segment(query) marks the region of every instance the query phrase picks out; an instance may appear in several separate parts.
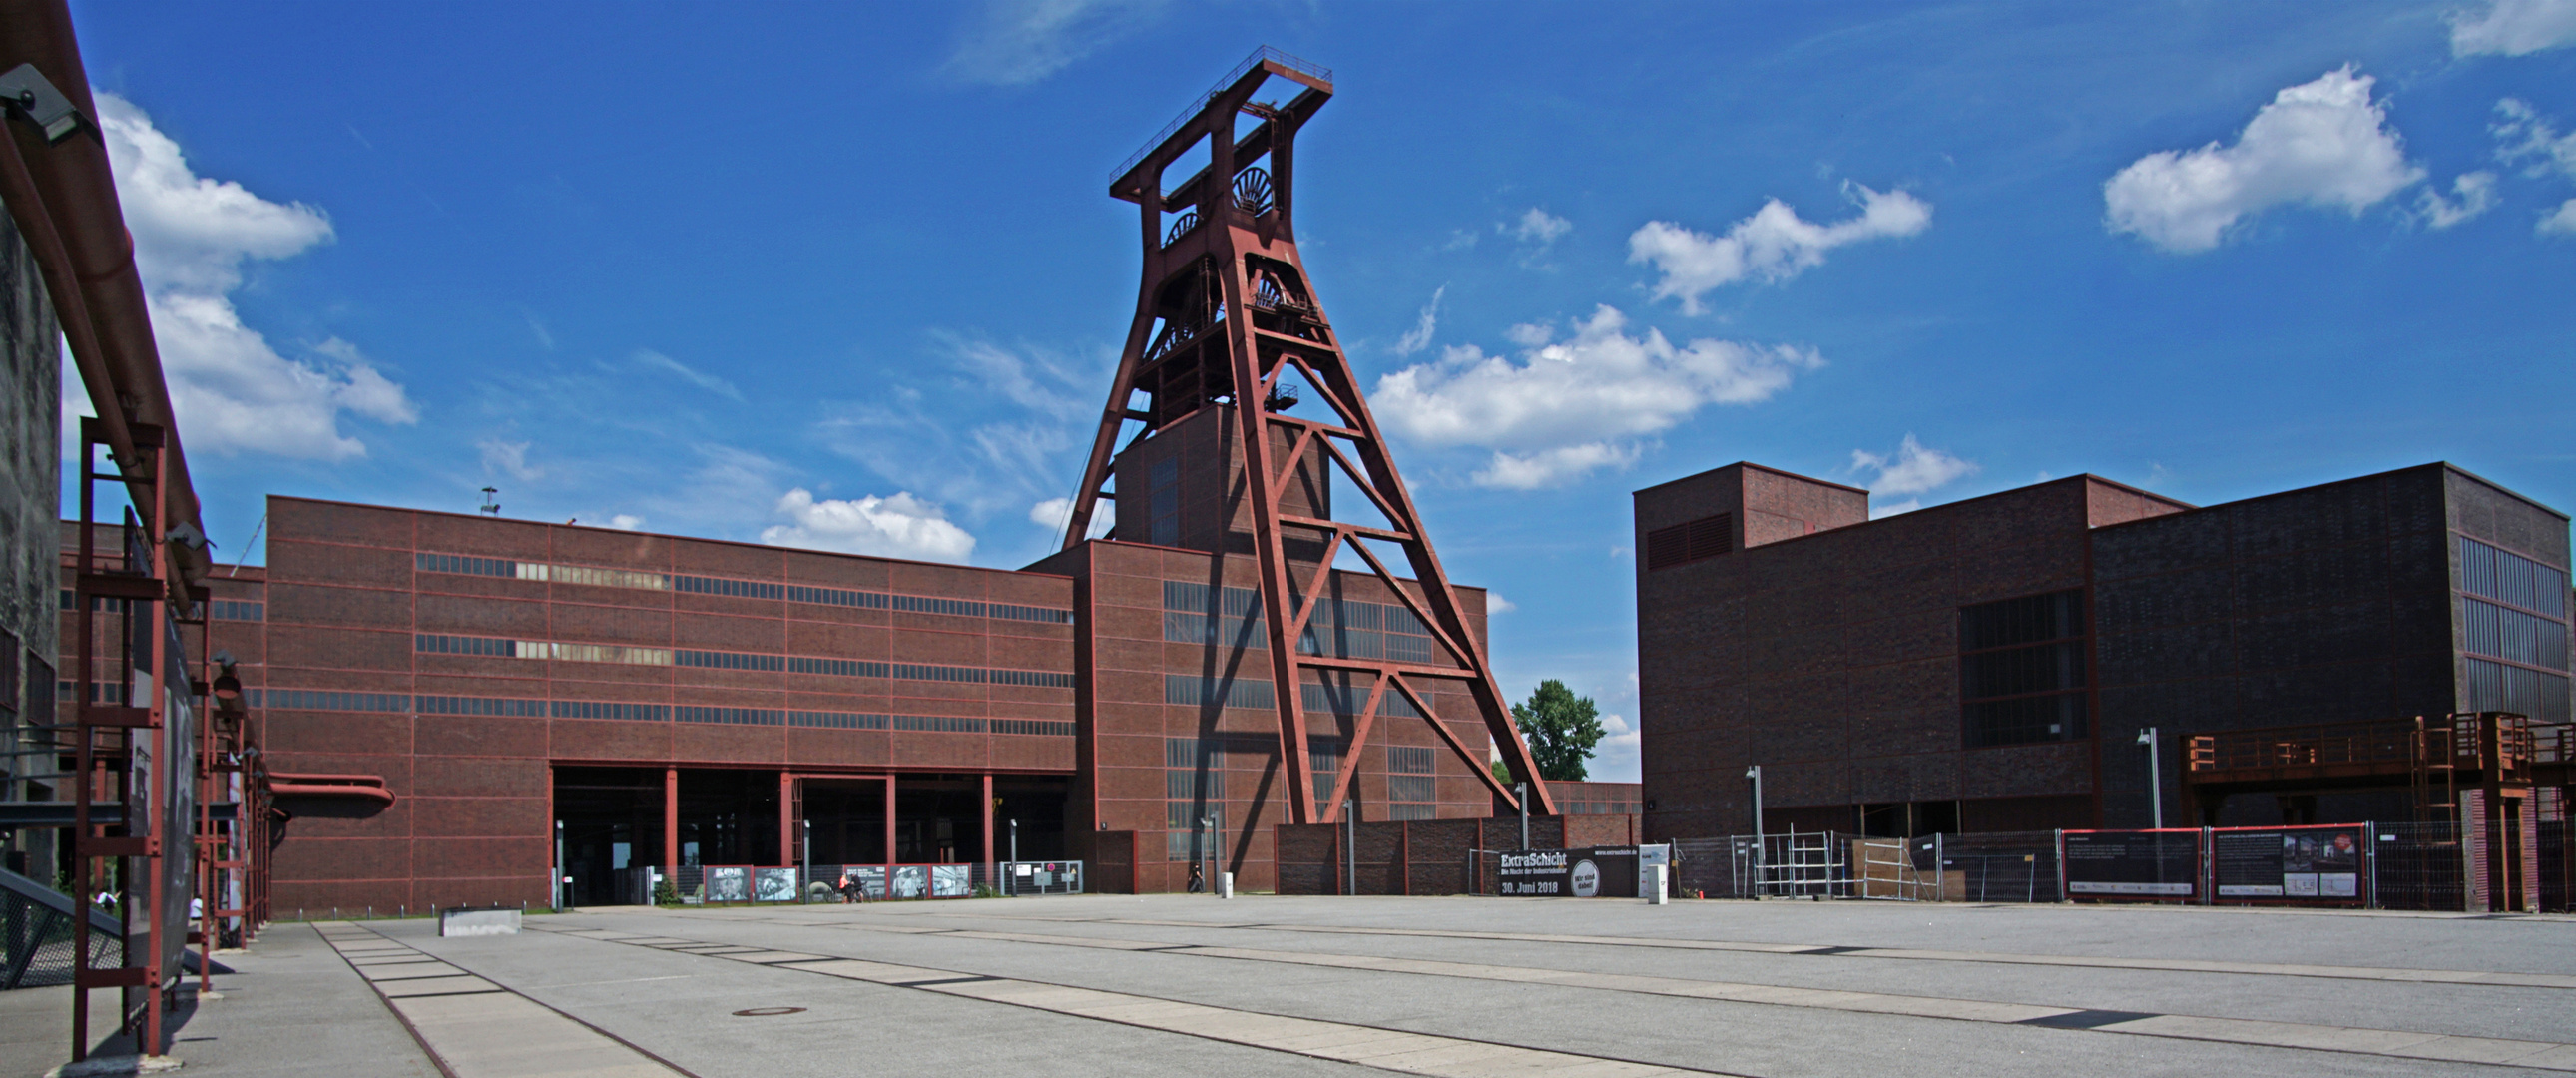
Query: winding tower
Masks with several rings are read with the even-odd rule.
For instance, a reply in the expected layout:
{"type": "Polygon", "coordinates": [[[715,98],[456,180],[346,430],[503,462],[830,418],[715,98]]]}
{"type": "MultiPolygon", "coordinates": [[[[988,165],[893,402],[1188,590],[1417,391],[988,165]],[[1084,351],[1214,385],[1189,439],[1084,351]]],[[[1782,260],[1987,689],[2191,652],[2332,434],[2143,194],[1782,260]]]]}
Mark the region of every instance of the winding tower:
{"type": "Polygon", "coordinates": [[[1142,278],[1134,318],[1064,536],[1068,551],[1086,540],[1099,500],[1117,500],[1113,538],[1257,558],[1259,610],[1224,611],[1265,643],[1291,822],[1338,821],[1356,768],[1336,766],[1330,790],[1316,790],[1305,691],[1320,682],[1356,701],[1364,697],[1343,753],[1356,753],[1383,715],[1420,716],[1506,806],[1519,807],[1513,792],[1443,720],[1423,683],[1437,678],[1453,703],[1461,683],[1515,779],[1528,782],[1532,813],[1554,813],[1552,802],[1430,541],[1300,257],[1294,227],[1294,139],[1333,93],[1330,71],[1264,47],[1251,56],[1120,168],[1109,194],[1139,206],[1142,278]],[[1337,560],[1376,578],[1431,641],[1426,654],[1332,646],[1348,627],[1331,625],[1337,560]],[[1186,497],[1178,454],[1192,454],[1188,464],[1223,496],[1186,497]],[[1336,489],[1355,518],[1339,520],[1332,510],[1336,489]],[[1399,552],[1412,576],[1401,580],[1389,566],[1399,552]]]}

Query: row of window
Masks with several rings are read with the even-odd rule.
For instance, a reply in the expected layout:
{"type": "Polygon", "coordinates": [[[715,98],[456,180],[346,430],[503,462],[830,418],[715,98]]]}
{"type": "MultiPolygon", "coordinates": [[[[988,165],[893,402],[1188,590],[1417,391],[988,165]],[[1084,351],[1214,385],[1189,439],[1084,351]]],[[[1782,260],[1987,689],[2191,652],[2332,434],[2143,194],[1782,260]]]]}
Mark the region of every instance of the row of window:
{"type": "Polygon", "coordinates": [[[2569,632],[2567,624],[2473,598],[2463,598],[2463,651],[2528,665],[2563,668],[2569,657],[2569,632]]]}
{"type": "Polygon", "coordinates": [[[264,621],[264,602],[218,599],[209,602],[209,616],[217,620],[264,621]]]}
{"type": "Polygon", "coordinates": [[[1958,628],[1963,740],[1969,748],[2075,740],[2086,736],[2087,684],[2083,638],[2086,632],[2081,590],[2070,590],[1961,607],[1958,628]]]}
{"type": "Polygon", "coordinates": [[[1073,613],[1066,609],[996,603],[675,574],[557,565],[424,552],[414,556],[417,571],[549,581],[553,582],[795,602],[856,608],[883,609],[1070,625],[1073,613]]]}
{"type": "Polygon", "coordinates": [[[285,709],[404,713],[424,714],[632,721],[662,721],[746,725],[780,725],[823,728],[1071,736],[1076,725],[1071,721],[988,718],[968,716],[919,716],[621,702],[467,697],[256,688],[248,690],[250,706],[285,709]]]}
{"type": "Polygon", "coordinates": [[[2534,723],[2565,723],[2571,720],[2570,682],[2567,677],[2474,658],[2465,659],[2470,709],[2474,711],[2507,711],[2527,715],[2534,723]]]}
{"type": "Polygon", "coordinates": [[[2563,621],[2568,615],[2569,579],[2566,572],[2463,536],[2459,539],[2462,591],[2563,621]]]}
{"type": "Polygon", "coordinates": [[[814,673],[843,676],[1058,688],[1073,688],[1074,676],[1066,672],[957,667],[743,653],[528,641],[435,634],[415,634],[415,647],[418,652],[510,658],[598,662],[777,672],[814,673]]]}
{"type": "MultiPolygon", "coordinates": [[[[1436,649],[1427,627],[1405,606],[1326,598],[1318,602],[1297,642],[1300,653],[1427,664],[1435,661],[1436,649]]],[[[1164,581],[1165,638],[1168,642],[1266,649],[1265,619],[1256,589],[1212,587],[1196,582],[1164,581]]]]}

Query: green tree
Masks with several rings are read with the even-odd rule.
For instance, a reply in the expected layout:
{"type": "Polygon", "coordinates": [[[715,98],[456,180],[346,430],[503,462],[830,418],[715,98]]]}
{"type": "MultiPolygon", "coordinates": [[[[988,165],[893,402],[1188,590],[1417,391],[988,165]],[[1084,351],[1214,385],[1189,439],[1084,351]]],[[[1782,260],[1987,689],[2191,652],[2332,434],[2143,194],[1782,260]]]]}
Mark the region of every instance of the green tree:
{"type": "Polygon", "coordinates": [[[1554,781],[1580,781],[1586,777],[1585,763],[1604,734],[1593,699],[1575,696],[1560,680],[1543,680],[1527,702],[1513,705],[1513,716],[1534,754],[1541,779],[1554,781]]]}

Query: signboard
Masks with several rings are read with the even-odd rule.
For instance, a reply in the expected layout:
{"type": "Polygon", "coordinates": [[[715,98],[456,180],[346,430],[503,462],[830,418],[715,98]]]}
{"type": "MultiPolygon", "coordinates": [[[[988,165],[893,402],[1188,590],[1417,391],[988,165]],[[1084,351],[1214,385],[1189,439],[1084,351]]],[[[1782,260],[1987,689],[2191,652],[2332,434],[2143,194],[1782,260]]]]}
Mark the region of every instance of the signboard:
{"type": "Polygon", "coordinates": [[[1669,843],[1637,846],[1638,861],[1637,868],[1637,895],[1643,897],[1652,896],[1654,882],[1649,878],[1657,867],[1666,868],[1667,887],[1671,883],[1672,847],[1669,843]]]}
{"type": "Polygon", "coordinates": [[[2192,899],[2197,893],[2201,833],[2196,830],[2134,831],[2063,831],[2061,865],[2068,897],[2168,899],[2192,899]]]}
{"type": "Polygon", "coordinates": [[[864,899],[870,901],[884,900],[887,895],[887,875],[885,866],[845,867],[843,875],[844,881],[854,881],[864,899]]]}
{"type": "Polygon", "coordinates": [[[1507,896],[1551,897],[1637,897],[1638,850],[1632,846],[1565,850],[1540,850],[1501,854],[1497,893],[1507,896]]]}
{"type": "Polygon", "coordinates": [[[757,901],[768,902],[783,902],[794,901],[797,896],[797,870],[793,868],[764,868],[755,869],[755,893],[757,901]]]}
{"type": "Polygon", "coordinates": [[[2333,904],[2360,902],[2363,859],[2367,854],[2362,826],[2341,826],[2214,830],[2212,858],[2216,897],[2310,901],[2333,904]]]}
{"type": "Polygon", "coordinates": [[[706,902],[743,902],[749,900],[748,867],[710,867],[705,870],[704,887],[706,902]]]}

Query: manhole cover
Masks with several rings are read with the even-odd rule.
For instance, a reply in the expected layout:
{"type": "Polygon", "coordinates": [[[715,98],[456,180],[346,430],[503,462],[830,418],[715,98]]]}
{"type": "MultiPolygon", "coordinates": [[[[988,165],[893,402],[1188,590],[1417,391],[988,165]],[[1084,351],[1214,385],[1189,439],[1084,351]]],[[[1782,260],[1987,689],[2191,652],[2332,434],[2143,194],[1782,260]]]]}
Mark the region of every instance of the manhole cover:
{"type": "Polygon", "coordinates": [[[804,1012],[807,1008],[799,1007],[761,1007],[739,1010],[731,1012],[734,1016],[746,1017],[775,1016],[789,1015],[804,1012]]]}

